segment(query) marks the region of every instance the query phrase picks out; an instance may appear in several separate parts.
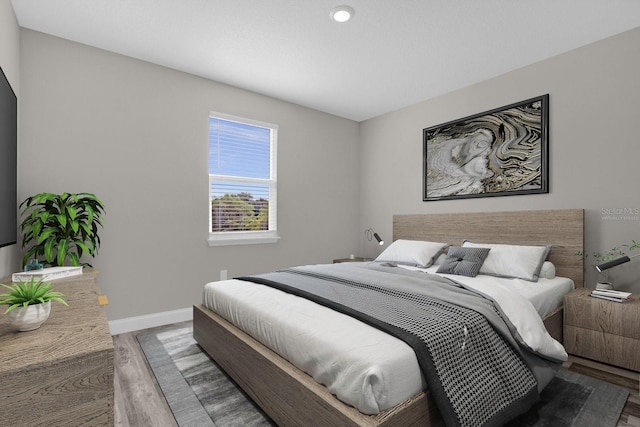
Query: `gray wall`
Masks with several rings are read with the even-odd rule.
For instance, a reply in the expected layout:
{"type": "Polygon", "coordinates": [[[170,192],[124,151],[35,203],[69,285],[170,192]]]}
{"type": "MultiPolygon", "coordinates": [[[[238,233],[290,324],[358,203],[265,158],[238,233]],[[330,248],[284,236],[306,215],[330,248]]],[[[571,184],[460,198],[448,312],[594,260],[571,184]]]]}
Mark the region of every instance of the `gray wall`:
{"type": "MultiPolygon", "coordinates": [[[[20,32],[10,0],[0,0],[0,64],[18,98],[20,99],[20,36],[20,32]]],[[[0,248],[0,278],[7,276],[19,267],[19,262],[20,254],[18,245],[12,245],[0,248]]],[[[18,147],[18,155],[20,155],[20,147],[18,147]]]]}
{"type": "Polygon", "coordinates": [[[220,278],[220,270],[227,270],[229,277],[268,271],[285,266],[326,262],[356,251],[361,235],[352,231],[358,226],[358,124],[350,121],[155,65],[28,30],[22,30],[21,171],[20,199],[39,192],[94,192],[105,202],[107,213],[100,252],[93,264],[100,271],[99,284],[110,301],[107,312],[110,320],[185,308],[200,301],[204,283],[220,278]],[[279,125],[278,158],[278,217],[280,242],[276,244],[218,247],[207,247],[208,201],[208,115],[211,110],[279,125]]]}
{"type": "MultiPolygon", "coordinates": [[[[586,250],[604,250],[640,237],[640,215],[603,217],[602,210],[640,209],[635,177],[639,149],[635,135],[640,90],[640,28],[490,80],[359,124],[242,90],[28,30],[21,30],[20,97],[19,198],[41,191],[92,191],[104,199],[108,210],[101,251],[94,264],[99,271],[102,290],[109,298],[108,316],[112,320],[187,307],[200,300],[203,283],[219,278],[219,271],[226,268],[230,276],[262,272],[289,265],[323,262],[352,253],[374,257],[380,249],[363,241],[362,229],[373,226],[388,242],[391,238],[391,218],[394,213],[413,213],[568,208],[586,208],[586,250]],[[422,203],[422,128],[546,93],[550,94],[550,194],[422,203]],[[279,222],[282,239],[279,244],[212,248],[206,245],[207,204],[206,151],[207,116],[209,109],[279,124],[279,222]]],[[[617,268],[611,276],[621,288],[639,290],[635,280],[640,273],[640,261],[617,268]]],[[[0,272],[9,273],[17,261],[10,251],[0,250],[0,272]]],[[[0,52],[0,58],[17,70],[15,41],[0,52]]],[[[0,9],[0,17],[16,27],[12,12],[0,9]]],[[[588,269],[587,285],[596,279],[588,269]]],[[[19,32],[10,30],[7,34],[15,40],[19,32]]]]}
{"type": "MultiPolygon", "coordinates": [[[[586,212],[585,236],[587,252],[604,251],[635,239],[640,241],[640,192],[638,188],[638,165],[640,150],[638,134],[640,85],[640,27],[622,34],[472,86],[362,123],[360,137],[362,165],[360,179],[362,183],[361,202],[361,224],[381,224],[383,233],[390,236],[393,213],[434,213],[569,208],[584,208],[586,212]],[[550,194],[422,202],[422,129],[540,95],[550,93],[550,194]],[[627,207],[633,214],[620,214],[627,207]]],[[[610,271],[610,278],[619,288],[640,291],[640,258],[610,271]]],[[[586,286],[593,286],[597,278],[591,266],[587,263],[586,286]]]]}

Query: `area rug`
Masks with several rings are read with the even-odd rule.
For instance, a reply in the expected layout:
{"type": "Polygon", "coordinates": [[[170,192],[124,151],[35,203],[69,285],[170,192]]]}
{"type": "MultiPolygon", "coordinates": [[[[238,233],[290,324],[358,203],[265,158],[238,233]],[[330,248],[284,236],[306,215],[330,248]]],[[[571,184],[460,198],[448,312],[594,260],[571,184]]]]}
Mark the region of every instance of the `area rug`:
{"type": "MultiPolygon", "coordinates": [[[[137,338],[172,411],[179,427],[203,427],[207,426],[228,427],[240,426],[247,427],[276,425],[261,410],[208,356],[193,339],[191,323],[185,323],[172,327],[138,333],[137,338]]],[[[625,389],[579,374],[562,369],[542,393],[540,402],[527,413],[510,423],[509,427],[615,427],[629,394],[625,389]]]]}

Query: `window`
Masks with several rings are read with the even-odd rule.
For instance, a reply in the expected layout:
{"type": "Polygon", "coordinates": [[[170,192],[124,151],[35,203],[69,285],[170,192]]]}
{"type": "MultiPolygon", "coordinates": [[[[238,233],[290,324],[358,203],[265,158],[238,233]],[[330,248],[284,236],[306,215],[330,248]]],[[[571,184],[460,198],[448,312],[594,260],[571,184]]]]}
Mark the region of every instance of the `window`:
{"type": "Polygon", "coordinates": [[[276,156],[277,126],[217,113],[210,113],[209,122],[209,245],[268,243],[277,242],[277,203],[276,156]]]}

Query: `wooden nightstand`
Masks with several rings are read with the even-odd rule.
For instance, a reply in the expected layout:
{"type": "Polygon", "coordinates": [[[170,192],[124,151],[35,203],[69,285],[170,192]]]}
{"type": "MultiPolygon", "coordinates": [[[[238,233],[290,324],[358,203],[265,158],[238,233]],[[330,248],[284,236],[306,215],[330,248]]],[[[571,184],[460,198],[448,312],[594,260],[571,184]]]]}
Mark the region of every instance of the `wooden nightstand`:
{"type": "Polygon", "coordinates": [[[583,288],[567,294],[564,299],[564,343],[567,353],[636,371],[640,371],[640,295],[633,295],[634,301],[619,303],[600,299],[589,296],[591,289],[583,288]]]}
{"type": "Polygon", "coordinates": [[[334,263],[353,262],[359,262],[372,261],[372,259],[370,258],[356,257],[352,258],[349,257],[345,258],[334,259],[333,262],[334,263]]]}

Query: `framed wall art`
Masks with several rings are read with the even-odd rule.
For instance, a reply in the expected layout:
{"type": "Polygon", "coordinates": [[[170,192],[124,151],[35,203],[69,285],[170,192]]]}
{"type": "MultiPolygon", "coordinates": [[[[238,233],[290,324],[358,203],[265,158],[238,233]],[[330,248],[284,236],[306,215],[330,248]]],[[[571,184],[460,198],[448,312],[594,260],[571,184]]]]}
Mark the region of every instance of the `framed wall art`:
{"type": "Polygon", "coordinates": [[[423,157],[423,201],[531,194],[548,193],[548,106],[549,94],[538,97],[428,128],[423,129],[424,152],[423,157]]]}

